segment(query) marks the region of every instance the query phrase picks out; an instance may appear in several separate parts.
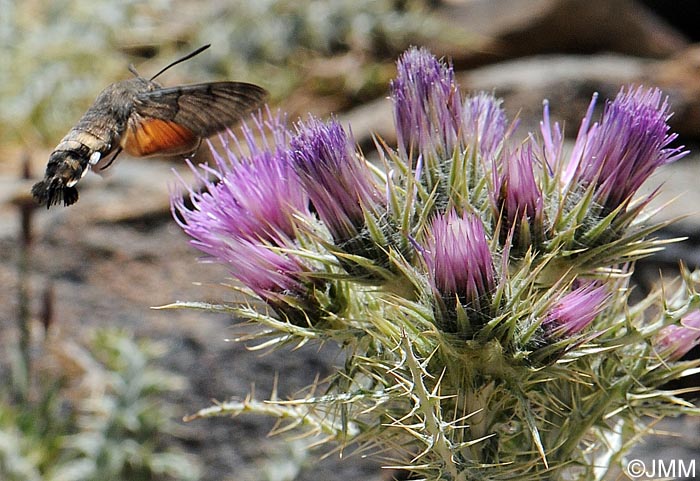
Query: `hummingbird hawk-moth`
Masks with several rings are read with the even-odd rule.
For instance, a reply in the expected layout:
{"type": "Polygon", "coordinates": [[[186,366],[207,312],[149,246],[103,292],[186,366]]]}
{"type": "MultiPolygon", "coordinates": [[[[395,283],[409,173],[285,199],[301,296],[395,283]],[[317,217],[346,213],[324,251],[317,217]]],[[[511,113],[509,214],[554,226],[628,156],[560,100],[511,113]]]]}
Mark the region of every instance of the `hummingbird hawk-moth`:
{"type": "Polygon", "coordinates": [[[169,64],[149,79],[142,78],[131,65],[129,69],[136,78],[113,83],[103,90],[78,122],[59,143],[49,157],[44,179],[33,186],[32,193],[35,199],[48,207],[62,202],[67,206],[78,201],[78,191],[74,185],[91,169],[98,173],[109,167],[122,151],[136,157],[182,155],[194,152],[203,139],[223,130],[260,105],[267,96],[266,90],[256,85],[239,82],[216,82],[170,87],[163,87],[153,80],[170,68],[199,54],[211,45],[206,45],[169,64]]]}

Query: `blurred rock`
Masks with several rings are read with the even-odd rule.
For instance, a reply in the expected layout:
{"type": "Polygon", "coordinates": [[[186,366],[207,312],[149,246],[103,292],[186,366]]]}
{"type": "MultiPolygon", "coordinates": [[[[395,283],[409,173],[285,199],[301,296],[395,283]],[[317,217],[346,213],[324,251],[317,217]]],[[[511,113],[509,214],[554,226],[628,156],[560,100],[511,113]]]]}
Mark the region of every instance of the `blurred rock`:
{"type": "Polygon", "coordinates": [[[700,44],[696,44],[679,52],[667,61],[655,62],[649,65],[648,73],[649,83],[663,89],[669,95],[675,116],[671,120],[675,129],[683,136],[695,138],[700,138],[700,44]]]}
{"type": "Polygon", "coordinates": [[[696,0],[674,0],[670,2],[667,0],[638,0],[657,15],[673,26],[687,36],[694,42],[700,41],[700,31],[698,28],[698,19],[700,19],[700,3],[696,0]]]}
{"type": "Polygon", "coordinates": [[[350,129],[356,142],[360,145],[363,150],[370,151],[374,148],[373,139],[373,135],[376,136],[391,145],[395,145],[396,137],[391,100],[385,97],[365,104],[338,116],[338,119],[343,126],[350,129]]]}
{"type": "Polygon", "coordinates": [[[634,0],[447,0],[439,13],[444,19],[447,28],[461,28],[473,36],[476,48],[468,50],[451,50],[449,45],[435,45],[443,52],[454,59],[455,65],[462,67],[471,67],[498,60],[547,53],[590,53],[613,52],[644,57],[666,57],[689,44],[686,37],[640,3],[634,0]]]}

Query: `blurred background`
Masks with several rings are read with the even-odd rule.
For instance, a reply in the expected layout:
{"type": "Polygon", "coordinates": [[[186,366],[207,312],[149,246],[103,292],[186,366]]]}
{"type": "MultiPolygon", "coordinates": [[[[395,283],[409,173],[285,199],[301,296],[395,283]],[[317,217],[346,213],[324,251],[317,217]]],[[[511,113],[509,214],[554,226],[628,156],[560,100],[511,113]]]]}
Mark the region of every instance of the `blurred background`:
{"type": "MultiPolygon", "coordinates": [[[[159,77],[164,86],[226,79],[257,83],[271,92],[270,106],[288,112],[291,122],[310,112],[323,117],[333,114],[351,127],[357,142],[371,156],[373,131],[392,145],[394,139],[388,89],[398,56],[410,45],[424,46],[453,62],[463,92],[488,91],[504,98],[509,117],[520,117],[520,136],[537,129],[544,97],[568,135],[574,135],[594,91],[610,99],[626,84],[657,86],[667,94],[673,110],[672,127],[694,154],[654,175],[653,183],[665,183],[657,202],[679,199],[661,212],[662,219],[687,216],[661,235],[690,238],[638,264],[636,280],[640,294],[654,286],[660,272],[672,277],[680,258],[692,267],[699,265],[698,197],[700,120],[700,6],[696,0],[330,0],[184,1],[0,0],[0,285],[0,476],[0,480],[239,480],[392,479],[378,460],[334,452],[317,465],[305,448],[309,440],[266,436],[274,426],[268,419],[246,418],[181,422],[182,417],[219,400],[245,397],[252,389],[260,399],[268,397],[277,376],[279,397],[294,396],[341,360],[332,346],[317,346],[266,356],[228,340],[241,334],[228,316],[191,311],[150,309],[179,300],[234,301],[234,293],[223,285],[225,269],[201,262],[169,214],[169,190],[175,183],[174,168],[189,180],[183,162],[125,159],[104,179],[90,174],[81,183],[81,200],[71,208],[36,209],[28,193],[31,185],[42,175],[50,151],[109,83],[129,78],[129,63],[147,78],[173,60],[207,43],[213,46],[204,53],[159,77]]],[[[683,419],[663,425],[674,436],[653,438],[639,449],[656,457],[694,459],[700,452],[697,422],[683,419]]]]}

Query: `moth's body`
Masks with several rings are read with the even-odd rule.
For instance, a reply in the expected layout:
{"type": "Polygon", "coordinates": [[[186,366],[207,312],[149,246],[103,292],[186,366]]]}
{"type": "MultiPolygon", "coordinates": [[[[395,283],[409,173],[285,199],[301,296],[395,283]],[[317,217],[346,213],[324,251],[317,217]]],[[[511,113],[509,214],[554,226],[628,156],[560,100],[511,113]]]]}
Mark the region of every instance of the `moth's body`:
{"type": "MultiPolygon", "coordinates": [[[[77,200],[77,191],[74,186],[88,171],[91,163],[95,166],[109,159],[110,155],[117,152],[133,106],[134,93],[146,88],[152,90],[153,86],[147,85],[148,81],[141,78],[136,78],[112,84],[102,91],[93,104],[59,143],[50,156],[46,170],[45,191],[53,185],[54,189],[59,189],[64,185],[63,200],[68,206],[77,200]]],[[[45,200],[53,204],[62,200],[49,197],[45,200]]],[[[35,195],[40,194],[39,188],[34,188],[35,195]]]]}
{"type": "MultiPolygon", "coordinates": [[[[93,104],[60,142],[49,157],[44,180],[34,185],[32,192],[37,201],[48,206],[63,202],[67,206],[78,200],[77,182],[91,169],[98,172],[110,166],[122,150],[135,157],[158,155],[181,155],[193,152],[199,145],[202,139],[222,130],[239,120],[245,113],[260,105],[266,96],[266,91],[255,85],[237,82],[219,82],[164,88],[154,81],[138,77],[111,84],[100,93],[93,104]]],[[[165,69],[202,51],[207,46],[170,65],[165,69]]]]}

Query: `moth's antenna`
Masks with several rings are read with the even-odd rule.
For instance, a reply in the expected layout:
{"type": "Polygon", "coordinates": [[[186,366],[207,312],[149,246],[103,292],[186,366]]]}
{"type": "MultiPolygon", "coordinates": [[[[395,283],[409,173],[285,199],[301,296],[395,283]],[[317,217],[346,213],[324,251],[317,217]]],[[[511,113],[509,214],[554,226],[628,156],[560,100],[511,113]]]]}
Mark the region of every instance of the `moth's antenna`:
{"type": "Polygon", "coordinates": [[[179,59],[171,63],[159,71],[159,72],[152,76],[150,80],[153,80],[160,75],[172,67],[193,57],[199,54],[210,47],[212,44],[208,44],[201,47],[179,59]]]}

